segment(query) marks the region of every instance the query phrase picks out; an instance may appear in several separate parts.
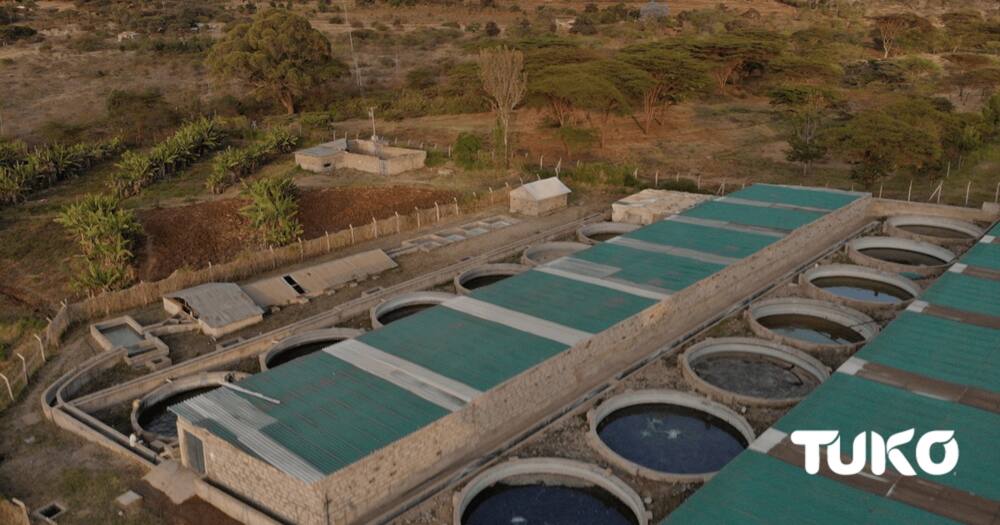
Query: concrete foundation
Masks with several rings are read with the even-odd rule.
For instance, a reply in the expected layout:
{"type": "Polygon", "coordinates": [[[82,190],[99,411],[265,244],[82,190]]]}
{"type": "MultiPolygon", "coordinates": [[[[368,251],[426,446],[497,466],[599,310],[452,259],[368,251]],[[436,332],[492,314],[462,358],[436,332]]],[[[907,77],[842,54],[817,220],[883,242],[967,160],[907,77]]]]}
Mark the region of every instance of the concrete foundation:
{"type": "Polygon", "coordinates": [[[486,471],[471,480],[461,491],[453,495],[453,525],[461,525],[463,515],[468,506],[480,492],[500,482],[522,484],[542,481],[548,484],[561,484],[571,486],[593,486],[604,490],[624,503],[633,512],[638,525],[648,525],[651,516],[645,508],[642,498],[622,480],[595,465],[561,458],[533,458],[531,459],[514,459],[486,471]]]}
{"type": "Polygon", "coordinates": [[[340,139],[297,151],[295,155],[296,164],[304,170],[320,173],[327,173],[339,168],[347,168],[380,175],[395,175],[408,171],[421,168],[425,165],[427,152],[419,150],[389,146],[383,143],[369,140],[355,140],[340,139]]]}
{"type": "Polygon", "coordinates": [[[866,342],[872,339],[879,332],[879,325],[869,316],[856,310],[830,302],[801,298],[779,298],[760,301],[752,304],[745,312],[746,319],[753,333],[757,336],[809,352],[825,362],[841,360],[851,354],[866,342]],[[826,344],[806,341],[776,333],[759,322],[763,318],[782,315],[799,315],[813,317],[838,324],[855,332],[863,339],[859,342],[842,344],[826,344]]]}
{"type": "Polygon", "coordinates": [[[588,430],[587,437],[588,443],[612,464],[634,475],[660,481],[685,483],[702,482],[712,478],[715,472],[693,474],[664,472],[651,469],[633,462],[621,456],[605,444],[598,434],[598,427],[603,420],[614,412],[634,405],[660,404],[684,407],[701,411],[721,419],[738,431],[745,439],[748,444],[755,439],[754,431],[747,420],[727,407],[708,399],[680,391],[668,390],[643,390],[625,393],[609,399],[587,412],[588,430]]]}
{"type": "Polygon", "coordinates": [[[921,290],[920,286],[913,281],[898,274],[878,270],[861,266],[840,264],[831,264],[814,268],[800,275],[799,284],[807,296],[814,299],[822,300],[850,307],[869,315],[887,315],[904,308],[912,302],[914,298],[920,294],[921,290]],[[814,280],[829,277],[846,277],[882,283],[899,289],[909,294],[911,298],[902,300],[897,303],[882,303],[845,297],[831,292],[813,284],[814,280]]]}
{"type": "Polygon", "coordinates": [[[775,361],[794,368],[797,373],[807,374],[819,384],[829,378],[830,373],[828,367],[816,359],[798,350],[763,339],[733,337],[729,338],[709,339],[693,346],[678,358],[678,362],[685,379],[698,391],[720,402],[753,406],[782,407],[790,406],[801,400],[805,396],[780,398],[752,396],[732,391],[707,381],[693,369],[701,361],[712,357],[745,355],[751,358],[775,361]]]}
{"type": "Polygon", "coordinates": [[[955,259],[956,255],[948,249],[929,243],[902,238],[892,237],[861,237],[850,242],[847,246],[847,254],[851,261],[860,265],[888,272],[912,274],[927,277],[938,275],[947,269],[950,263],[955,259]],[[863,251],[872,249],[888,249],[903,250],[929,256],[942,261],[941,264],[923,266],[906,264],[883,260],[863,253],[863,251]]]}
{"type": "Polygon", "coordinates": [[[883,231],[886,235],[932,243],[951,248],[959,248],[966,247],[983,235],[984,231],[973,223],[952,218],[936,216],[918,215],[900,215],[887,218],[883,227],[883,231]],[[949,234],[944,236],[937,234],[934,230],[949,234]],[[921,227],[929,231],[920,232],[921,227]]]}

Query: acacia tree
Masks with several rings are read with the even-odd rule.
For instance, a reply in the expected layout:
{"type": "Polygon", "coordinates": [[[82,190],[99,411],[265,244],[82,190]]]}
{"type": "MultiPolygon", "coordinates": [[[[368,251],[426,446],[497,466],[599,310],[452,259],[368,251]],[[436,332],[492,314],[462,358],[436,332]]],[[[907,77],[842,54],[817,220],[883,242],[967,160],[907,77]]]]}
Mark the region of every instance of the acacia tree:
{"type": "Polygon", "coordinates": [[[651,80],[641,94],[641,120],[640,127],[644,134],[648,134],[666,108],[679,103],[693,94],[703,90],[709,83],[703,66],[685,51],[674,49],[664,49],[654,45],[643,45],[625,49],[622,54],[622,60],[646,72],[651,80]]]}
{"type": "Polygon", "coordinates": [[[504,165],[509,165],[510,151],[510,127],[514,108],[521,102],[525,95],[527,87],[527,81],[524,69],[524,57],[523,52],[505,47],[499,47],[491,50],[481,50],[479,57],[479,67],[483,88],[490,100],[491,105],[496,115],[498,128],[503,144],[504,165]]]}
{"type": "Polygon", "coordinates": [[[549,108],[561,128],[570,124],[575,115],[581,115],[593,129],[597,131],[602,149],[606,143],[606,131],[612,115],[619,114],[627,114],[631,107],[628,97],[619,86],[634,89],[632,73],[624,70],[621,64],[616,65],[609,61],[597,63],[572,64],[548,68],[541,72],[537,81],[533,81],[530,89],[533,96],[549,108]]]}
{"type": "Polygon", "coordinates": [[[234,79],[277,99],[289,115],[295,112],[297,102],[305,92],[317,86],[339,70],[339,64],[332,60],[330,43],[322,33],[314,29],[305,18],[282,9],[271,9],[254,17],[252,22],[237,25],[213,46],[207,59],[207,63],[213,72],[220,77],[234,79]]]}
{"type": "Polygon", "coordinates": [[[709,74],[714,80],[721,95],[728,95],[728,84],[738,84],[742,78],[754,72],[764,71],[772,60],[782,52],[782,39],[772,33],[758,32],[748,32],[744,33],[726,33],[699,40],[686,45],[693,56],[710,64],[709,74]]]}
{"type": "Polygon", "coordinates": [[[878,35],[878,39],[884,53],[883,58],[887,59],[890,55],[896,40],[908,27],[908,22],[905,17],[898,14],[892,14],[875,18],[874,22],[878,35]]]}

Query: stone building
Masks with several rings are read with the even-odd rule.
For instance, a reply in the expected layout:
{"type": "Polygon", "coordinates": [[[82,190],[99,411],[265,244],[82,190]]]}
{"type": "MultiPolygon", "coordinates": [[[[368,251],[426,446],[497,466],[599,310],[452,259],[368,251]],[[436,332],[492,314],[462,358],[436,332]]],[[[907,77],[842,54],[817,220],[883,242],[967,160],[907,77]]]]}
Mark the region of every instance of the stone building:
{"type": "Polygon", "coordinates": [[[571,190],[556,177],[552,177],[523,185],[510,192],[510,212],[533,216],[539,216],[567,206],[568,196],[571,190]]]}

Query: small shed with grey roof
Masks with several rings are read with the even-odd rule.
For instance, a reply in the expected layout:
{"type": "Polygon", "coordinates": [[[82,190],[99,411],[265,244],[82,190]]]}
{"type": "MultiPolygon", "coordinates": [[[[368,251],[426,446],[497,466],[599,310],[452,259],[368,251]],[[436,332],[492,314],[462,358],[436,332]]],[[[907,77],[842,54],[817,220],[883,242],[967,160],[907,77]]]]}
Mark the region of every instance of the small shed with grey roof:
{"type": "Polygon", "coordinates": [[[533,216],[543,215],[558,209],[565,208],[568,202],[568,196],[572,191],[556,177],[552,177],[525,184],[515,189],[510,192],[510,212],[533,216]]]}
{"type": "Polygon", "coordinates": [[[172,315],[186,315],[197,321],[203,333],[212,337],[222,336],[262,321],[264,312],[241,287],[233,283],[208,283],[164,295],[163,299],[164,309],[172,315]]]}

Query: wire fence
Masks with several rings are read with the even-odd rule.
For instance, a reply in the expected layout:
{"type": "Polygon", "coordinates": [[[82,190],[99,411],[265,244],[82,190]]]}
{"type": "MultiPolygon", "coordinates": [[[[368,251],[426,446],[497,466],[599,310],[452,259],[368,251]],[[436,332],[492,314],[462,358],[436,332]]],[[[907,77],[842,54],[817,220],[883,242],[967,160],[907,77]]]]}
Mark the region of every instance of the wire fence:
{"type": "Polygon", "coordinates": [[[10,359],[0,364],[0,411],[10,405],[28,385],[32,376],[59,346],[65,333],[73,324],[140,307],[160,299],[163,295],[208,282],[241,280],[288,265],[331,253],[336,250],[383,237],[416,230],[439,223],[447,218],[474,214],[506,201],[510,188],[506,185],[499,188],[490,188],[485,195],[474,195],[460,201],[457,197],[450,202],[435,203],[435,207],[424,209],[415,208],[412,212],[404,214],[396,213],[382,219],[372,218],[371,222],[328,233],[323,236],[294,243],[286,246],[266,249],[242,256],[232,261],[196,270],[179,269],[164,279],[152,282],[141,282],[127,289],[105,293],[68,304],[62,303],[55,316],[51,318],[43,331],[10,350],[10,359]]]}

